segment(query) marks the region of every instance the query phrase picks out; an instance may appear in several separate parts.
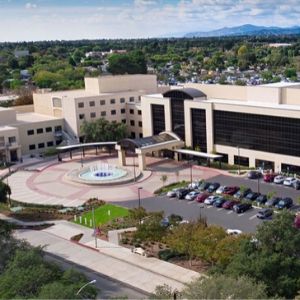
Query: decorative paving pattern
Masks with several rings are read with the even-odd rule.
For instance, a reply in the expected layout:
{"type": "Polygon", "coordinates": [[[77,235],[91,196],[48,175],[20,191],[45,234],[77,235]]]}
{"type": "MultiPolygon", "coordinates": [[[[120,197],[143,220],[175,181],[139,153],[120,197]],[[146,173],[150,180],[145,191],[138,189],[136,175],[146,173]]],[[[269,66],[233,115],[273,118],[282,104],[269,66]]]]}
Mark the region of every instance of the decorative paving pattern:
{"type": "MultiPolygon", "coordinates": [[[[81,167],[81,162],[76,160],[53,164],[52,162],[40,171],[19,171],[13,174],[9,178],[9,183],[12,189],[12,198],[21,202],[41,204],[57,204],[67,206],[77,206],[81,205],[90,198],[94,197],[111,202],[119,202],[137,199],[137,191],[138,187],[142,187],[141,194],[141,198],[146,198],[152,196],[154,191],[162,186],[161,175],[167,175],[167,184],[180,180],[190,180],[190,167],[184,164],[164,159],[150,158],[146,158],[149,165],[149,170],[143,172],[143,176],[135,182],[116,186],[106,186],[102,187],[96,186],[89,186],[82,184],[69,181],[66,178],[66,174],[73,170],[81,167]]],[[[218,171],[211,169],[195,166],[193,169],[193,179],[206,179],[218,175],[218,171]]],[[[117,157],[105,157],[103,160],[98,158],[90,159],[84,162],[85,166],[93,165],[97,162],[115,164],[117,164],[117,157]]],[[[128,157],[127,163],[132,165],[132,159],[128,157]]]]}

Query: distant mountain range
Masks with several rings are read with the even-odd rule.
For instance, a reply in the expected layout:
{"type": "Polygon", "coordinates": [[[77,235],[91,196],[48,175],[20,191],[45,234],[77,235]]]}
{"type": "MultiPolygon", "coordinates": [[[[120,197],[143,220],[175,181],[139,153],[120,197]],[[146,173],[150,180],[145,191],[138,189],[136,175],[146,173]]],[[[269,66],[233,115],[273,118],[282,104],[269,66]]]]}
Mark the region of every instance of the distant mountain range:
{"type": "Polygon", "coordinates": [[[281,35],[300,34],[300,26],[295,26],[286,28],[276,27],[271,27],[257,26],[249,24],[245,24],[245,25],[233,27],[225,27],[220,29],[204,32],[196,32],[186,33],[183,37],[208,37],[231,36],[240,36],[245,35],[252,36],[256,35],[260,36],[267,35],[281,35]]]}

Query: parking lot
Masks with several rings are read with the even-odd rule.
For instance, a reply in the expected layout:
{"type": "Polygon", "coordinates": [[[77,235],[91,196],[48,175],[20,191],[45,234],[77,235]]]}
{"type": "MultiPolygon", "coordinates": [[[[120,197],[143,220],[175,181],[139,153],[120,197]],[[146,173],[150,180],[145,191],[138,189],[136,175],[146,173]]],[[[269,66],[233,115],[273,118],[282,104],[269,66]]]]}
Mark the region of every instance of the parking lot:
{"type": "MultiPolygon", "coordinates": [[[[160,196],[143,199],[141,205],[150,211],[164,211],[166,216],[172,214],[180,214],[184,219],[191,220],[196,220],[199,216],[206,217],[208,224],[215,224],[226,228],[242,230],[244,232],[255,232],[257,226],[263,222],[267,222],[268,220],[263,221],[256,217],[258,210],[257,208],[252,208],[244,213],[238,214],[233,211],[206,205],[195,201],[179,200],[176,198],[169,198],[166,196],[160,196]]],[[[300,195],[300,191],[292,188],[281,185],[277,185],[273,183],[266,183],[260,178],[259,189],[260,193],[265,194],[271,191],[275,191],[277,196],[282,197],[291,197],[295,201],[300,195]]],[[[209,179],[209,182],[218,182],[222,185],[233,186],[239,186],[243,185],[251,188],[255,192],[257,192],[258,186],[258,180],[253,180],[246,178],[239,178],[223,175],[219,175],[209,179]]],[[[133,200],[120,203],[122,205],[130,208],[138,206],[138,200],[133,200]]]]}

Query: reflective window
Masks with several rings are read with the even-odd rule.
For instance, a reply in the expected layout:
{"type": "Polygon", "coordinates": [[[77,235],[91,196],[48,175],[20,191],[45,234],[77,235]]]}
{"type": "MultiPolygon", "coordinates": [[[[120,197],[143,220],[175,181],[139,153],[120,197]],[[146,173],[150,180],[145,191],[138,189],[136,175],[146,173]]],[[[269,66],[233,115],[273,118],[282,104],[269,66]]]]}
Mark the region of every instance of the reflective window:
{"type": "Polygon", "coordinates": [[[165,131],[165,116],[164,105],[153,104],[151,105],[152,111],[152,117],[153,131],[153,135],[157,135],[162,132],[165,131]]]}
{"type": "Polygon", "coordinates": [[[192,129],[192,134],[193,148],[195,149],[200,148],[201,153],[202,152],[207,152],[207,146],[206,125],[206,111],[203,109],[191,109],[192,129]]]}

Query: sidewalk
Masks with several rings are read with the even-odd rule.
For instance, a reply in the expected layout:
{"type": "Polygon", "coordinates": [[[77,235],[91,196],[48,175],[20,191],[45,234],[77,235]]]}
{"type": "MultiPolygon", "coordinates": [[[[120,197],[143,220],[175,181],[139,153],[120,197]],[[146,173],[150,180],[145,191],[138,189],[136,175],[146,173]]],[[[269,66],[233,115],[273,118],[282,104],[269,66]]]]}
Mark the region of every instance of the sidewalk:
{"type": "Polygon", "coordinates": [[[82,226],[65,221],[41,222],[27,222],[17,221],[0,214],[0,218],[11,222],[15,222],[21,225],[39,225],[45,223],[54,223],[55,225],[40,231],[32,230],[16,230],[15,234],[17,238],[24,239],[34,246],[42,246],[46,245],[44,249],[47,253],[61,257],[71,262],[90,269],[140,290],[151,293],[155,291],[156,286],[166,284],[179,291],[183,289],[185,284],[202,275],[198,273],[155,258],[148,258],[132,253],[131,250],[99,239],[97,239],[97,248],[95,248],[95,238],[92,236],[93,230],[82,226]],[[82,233],[83,237],[78,244],[70,241],[70,237],[82,233]]]}

